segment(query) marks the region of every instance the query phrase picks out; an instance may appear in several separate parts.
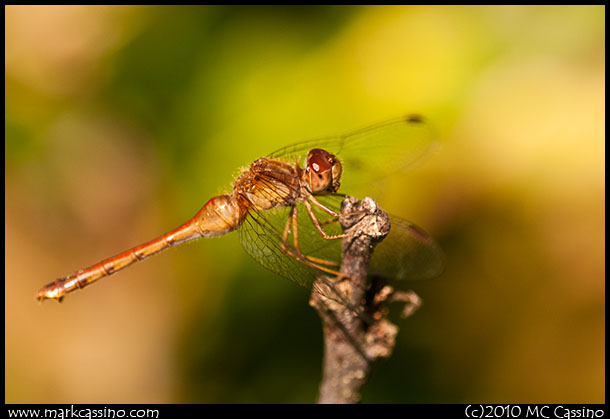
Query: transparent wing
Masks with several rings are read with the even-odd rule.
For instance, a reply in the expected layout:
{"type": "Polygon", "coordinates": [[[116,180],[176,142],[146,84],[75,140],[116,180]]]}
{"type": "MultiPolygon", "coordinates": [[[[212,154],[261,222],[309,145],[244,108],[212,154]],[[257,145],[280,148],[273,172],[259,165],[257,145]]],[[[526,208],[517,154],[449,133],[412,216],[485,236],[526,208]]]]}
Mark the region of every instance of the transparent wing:
{"type": "MultiPolygon", "coordinates": [[[[290,214],[290,207],[280,207],[271,210],[261,211],[251,210],[239,229],[241,242],[246,251],[258,262],[267,269],[304,287],[311,288],[317,276],[329,273],[319,269],[319,264],[310,263],[306,260],[299,260],[294,254],[294,236],[290,234],[285,248],[281,244],[286,224],[290,214]]],[[[399,217],[390,215],[391,229],[389,235],[376,247],[369,265],[369,273],[385,277],[391,280],[408,280],[431,279],[441,274],[445,265],[445,259],[441,248],[428,234],[414,224],[399,217]]],[[[298,213],[298,246],[302,254],[336,263],[334,267],[327,265],[330,269],[337,270],[341,260],[341,240],[324,240],[315,228],[304,207],[300,204],[296,206],[298,213]]],[[[339,195],[319,196],[318,200],[328,207],[339,213],[343,197],[339,195]]],[[[329,234],[341,234],[340,224],[335,222],[324,225],[325,231],[329,234]]],[[[331,216],[314,207],[314,212],[322,223],[332,220],[331,216]]]]}
{"type": "Polygon", "coordinates": [[[352,192],[354,188],[382,178],[399,170],[412,165],[437,148],[438,143],[434,141],[430,126],[419,116],[411,115],[404,117],[384,122],[364,128],[342,135],[305,141],[282,148],[272,153],[269,157],[280,158],[299,163],[300,167],[304,167],[306,155],[312,148],[321,148],[336,155],[341,161],[343,165],[343,171],[341,185],[341,190],[352,192]]]}
{"type": "MultiPolygon", "coordinates": [[[[301,253],[300,258],[295,252],[294,239],[290,240],[283,247],[283,234],[287,221],[290,217],[291,207],[282,207],[262,212],[255,210],[250,211],[240,227],[240,240],[245,250],[258,262],[264,267],[277,274],[330,299],[339,302],[359,316],[366,319],[366,314],[360,313],[334,285],[326,276],[332,274],[328,269],[336,271],[339,269],[341,254],[341,240],[324,240],[317,231],[313,231],[313,225],[301,205],[297,205],[298,217],[298,246],[301,253]],[[315,263],[301,255],[320,258],[329,263],[334,262],[336,266],[320,264],[318,259],[315,263]]],[[[316,215],[322,220],[329,216],[317,210],[316,215]]],[[[328,228],[329,232],[338,232],[336,226],[328,228]]]]}
{"type": "MultiPolygon", "coordinates": [[[[283,237],[287,222],[290,222],[290,207],[279,207],[265,211],[251,210],[240,227],[240,240],[245,250],[258,262],[267,269],[304,287],[311,288],[317,277],[329,273],[317,268],[316,264],[311,263],[307,260],[297,258],[294,243],[294,237],[291,232],[285,246],[283,246],[283,237]]],[[[324,240],[314,227],[304,207],[300,204],[296,206],[298,213],[298,246],[302,254],[320,258],[336,264],[334,271],[338,270],[341,256],[341,240],[324,240]]],[[[331,217],[314,208],[319,219],[324,220],[331,217]]],[[[327,231],[332,234],[339,227],[329,225],[327,231]]],[[[291,222],[290,231],[294,231],[291,222]]]]}
{"type": "Polygon", "coordinates": [[[408,280],[431,279],[437,277],[443,272],[445,265],[445,257],[439,245],[424,231],[413,223],[396,216],[390,215],[391,228],[390,233],[375,249],[369,265],[369,273],[395,280],[408,280]]]}
{"type": "MultiPolygon", "coordinates": [[[[387,237],[376,246],[369,264],[369,273],[381,276],[391,280],[408,280],[431,279],[438,276],[443,272],[445,265],[445,257],[439,245],[422,229],[413,223],[394,215],[390,215],[391,230],[387,237]]],[[[340,213],[340,208],[343,198],[339,195],[331,195],[317,198],[320,202],[340,213]]]]}

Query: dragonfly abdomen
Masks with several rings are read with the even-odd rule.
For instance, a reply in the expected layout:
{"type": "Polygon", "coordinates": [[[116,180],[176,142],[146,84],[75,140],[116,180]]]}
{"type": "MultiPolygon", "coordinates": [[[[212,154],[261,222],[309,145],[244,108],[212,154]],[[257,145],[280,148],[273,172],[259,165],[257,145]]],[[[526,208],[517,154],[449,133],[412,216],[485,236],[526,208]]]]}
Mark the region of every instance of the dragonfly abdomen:
{"type": "Polygon", "coordinates": [[[222,235],[237,229],[243,220],[244,211],[241,210],[233,195],[222,195],[211,198],[192,219],[201,237],[210,237],[222,235]]]}
{"type": "Polygon", "coordinates": [[[225,234],[236,229],[241,222],[242,215],[232,195],[222,195],[210,199],[198,213],[189,221],[177,228],[162,236],[112,257],[46,285],[38,293],[36,297],[38,300],[51,299],[61,300],[66,294],[77,289],[83,288],[104,277],[112,274],[129,266],[134,263],[156,254],[177,244],[203,237],[211,237],[225,234]]]}

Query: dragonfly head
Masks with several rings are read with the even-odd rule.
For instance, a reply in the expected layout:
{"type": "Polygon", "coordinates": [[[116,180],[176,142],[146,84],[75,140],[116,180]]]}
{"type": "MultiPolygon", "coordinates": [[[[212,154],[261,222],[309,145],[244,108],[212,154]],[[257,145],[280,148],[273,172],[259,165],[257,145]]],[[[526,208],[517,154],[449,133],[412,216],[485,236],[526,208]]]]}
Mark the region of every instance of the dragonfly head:
{"type": "Polygon", "coordinates": [[[333,155],[322,149],[312,149],[307,156],[306,166],[304,172],[305,180],[310,191],[315,194],[334,193],[339,189],[342,170],[341,162],[333,155]]]}

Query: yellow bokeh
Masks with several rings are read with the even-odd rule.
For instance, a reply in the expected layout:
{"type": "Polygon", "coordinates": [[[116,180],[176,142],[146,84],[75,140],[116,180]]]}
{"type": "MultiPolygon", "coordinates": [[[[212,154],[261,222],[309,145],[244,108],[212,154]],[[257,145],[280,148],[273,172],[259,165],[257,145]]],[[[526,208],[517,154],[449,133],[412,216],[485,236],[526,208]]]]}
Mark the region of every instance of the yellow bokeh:
{"type": "Polygon", "coordinates": [[[7,403],[314,402],[320,377],[322,351],[319,321],[307,304],[307,291],[262,269],[242,251],[237,234],[178,247],[67,297],[63,304],[33,302],[36,290],[46,283],[167,232],[194,215],[209,198],[228,189],[237,171],[256,159],[292,142],[335,134],[412,112],[426,115],[442,148],[410,171],[388,178],[382,189],[367,190],[388,211],[416,222],[437,239],[447,255],[447,270],[438,280],[407,283],[425,299],[420,313],[398,324],[401,330],[394,355],[379,366],[364,390],[364,402],[423,403],[603,403],[605,399],[605,179],[605,9],[601,6],[275,6],[263,7],[179,6],[5,6],[5,398],[7,403]]]}

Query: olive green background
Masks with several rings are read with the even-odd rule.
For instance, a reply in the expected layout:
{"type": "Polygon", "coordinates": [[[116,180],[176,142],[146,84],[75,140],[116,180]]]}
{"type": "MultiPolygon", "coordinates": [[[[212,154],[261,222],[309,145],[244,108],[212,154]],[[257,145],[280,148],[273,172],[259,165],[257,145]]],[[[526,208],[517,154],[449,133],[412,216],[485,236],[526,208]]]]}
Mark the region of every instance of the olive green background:
{"type": "Polygon", "coordinates": [[[393,313],[401,330],[393,356],[378,366],[364,391],[363,402],[429,403],[601,403],[605,401],[605,215],[605,101],[605,8],[599,6],[413,7],[226,7],[6,6],[5,11],[5,402],[118,403],[315,402],[323,357],[320,322],[308,303],[307,291],[264,270],[242,250],[237,233],[177,247],[67,297],[63,303],[33,301],[39,286],[166,232],[190,218],[211,197],[228,189],[240,167],[291,142],[342,132],[410,112],[427,115],[443,148],[417,167],[389,179],[376,197],[386,210],[416,222],[436,237],[448,256],[447,271],[438,279],[407,284],[423,298],[424,306],[411,319],[401,320],[393,313]]]}

